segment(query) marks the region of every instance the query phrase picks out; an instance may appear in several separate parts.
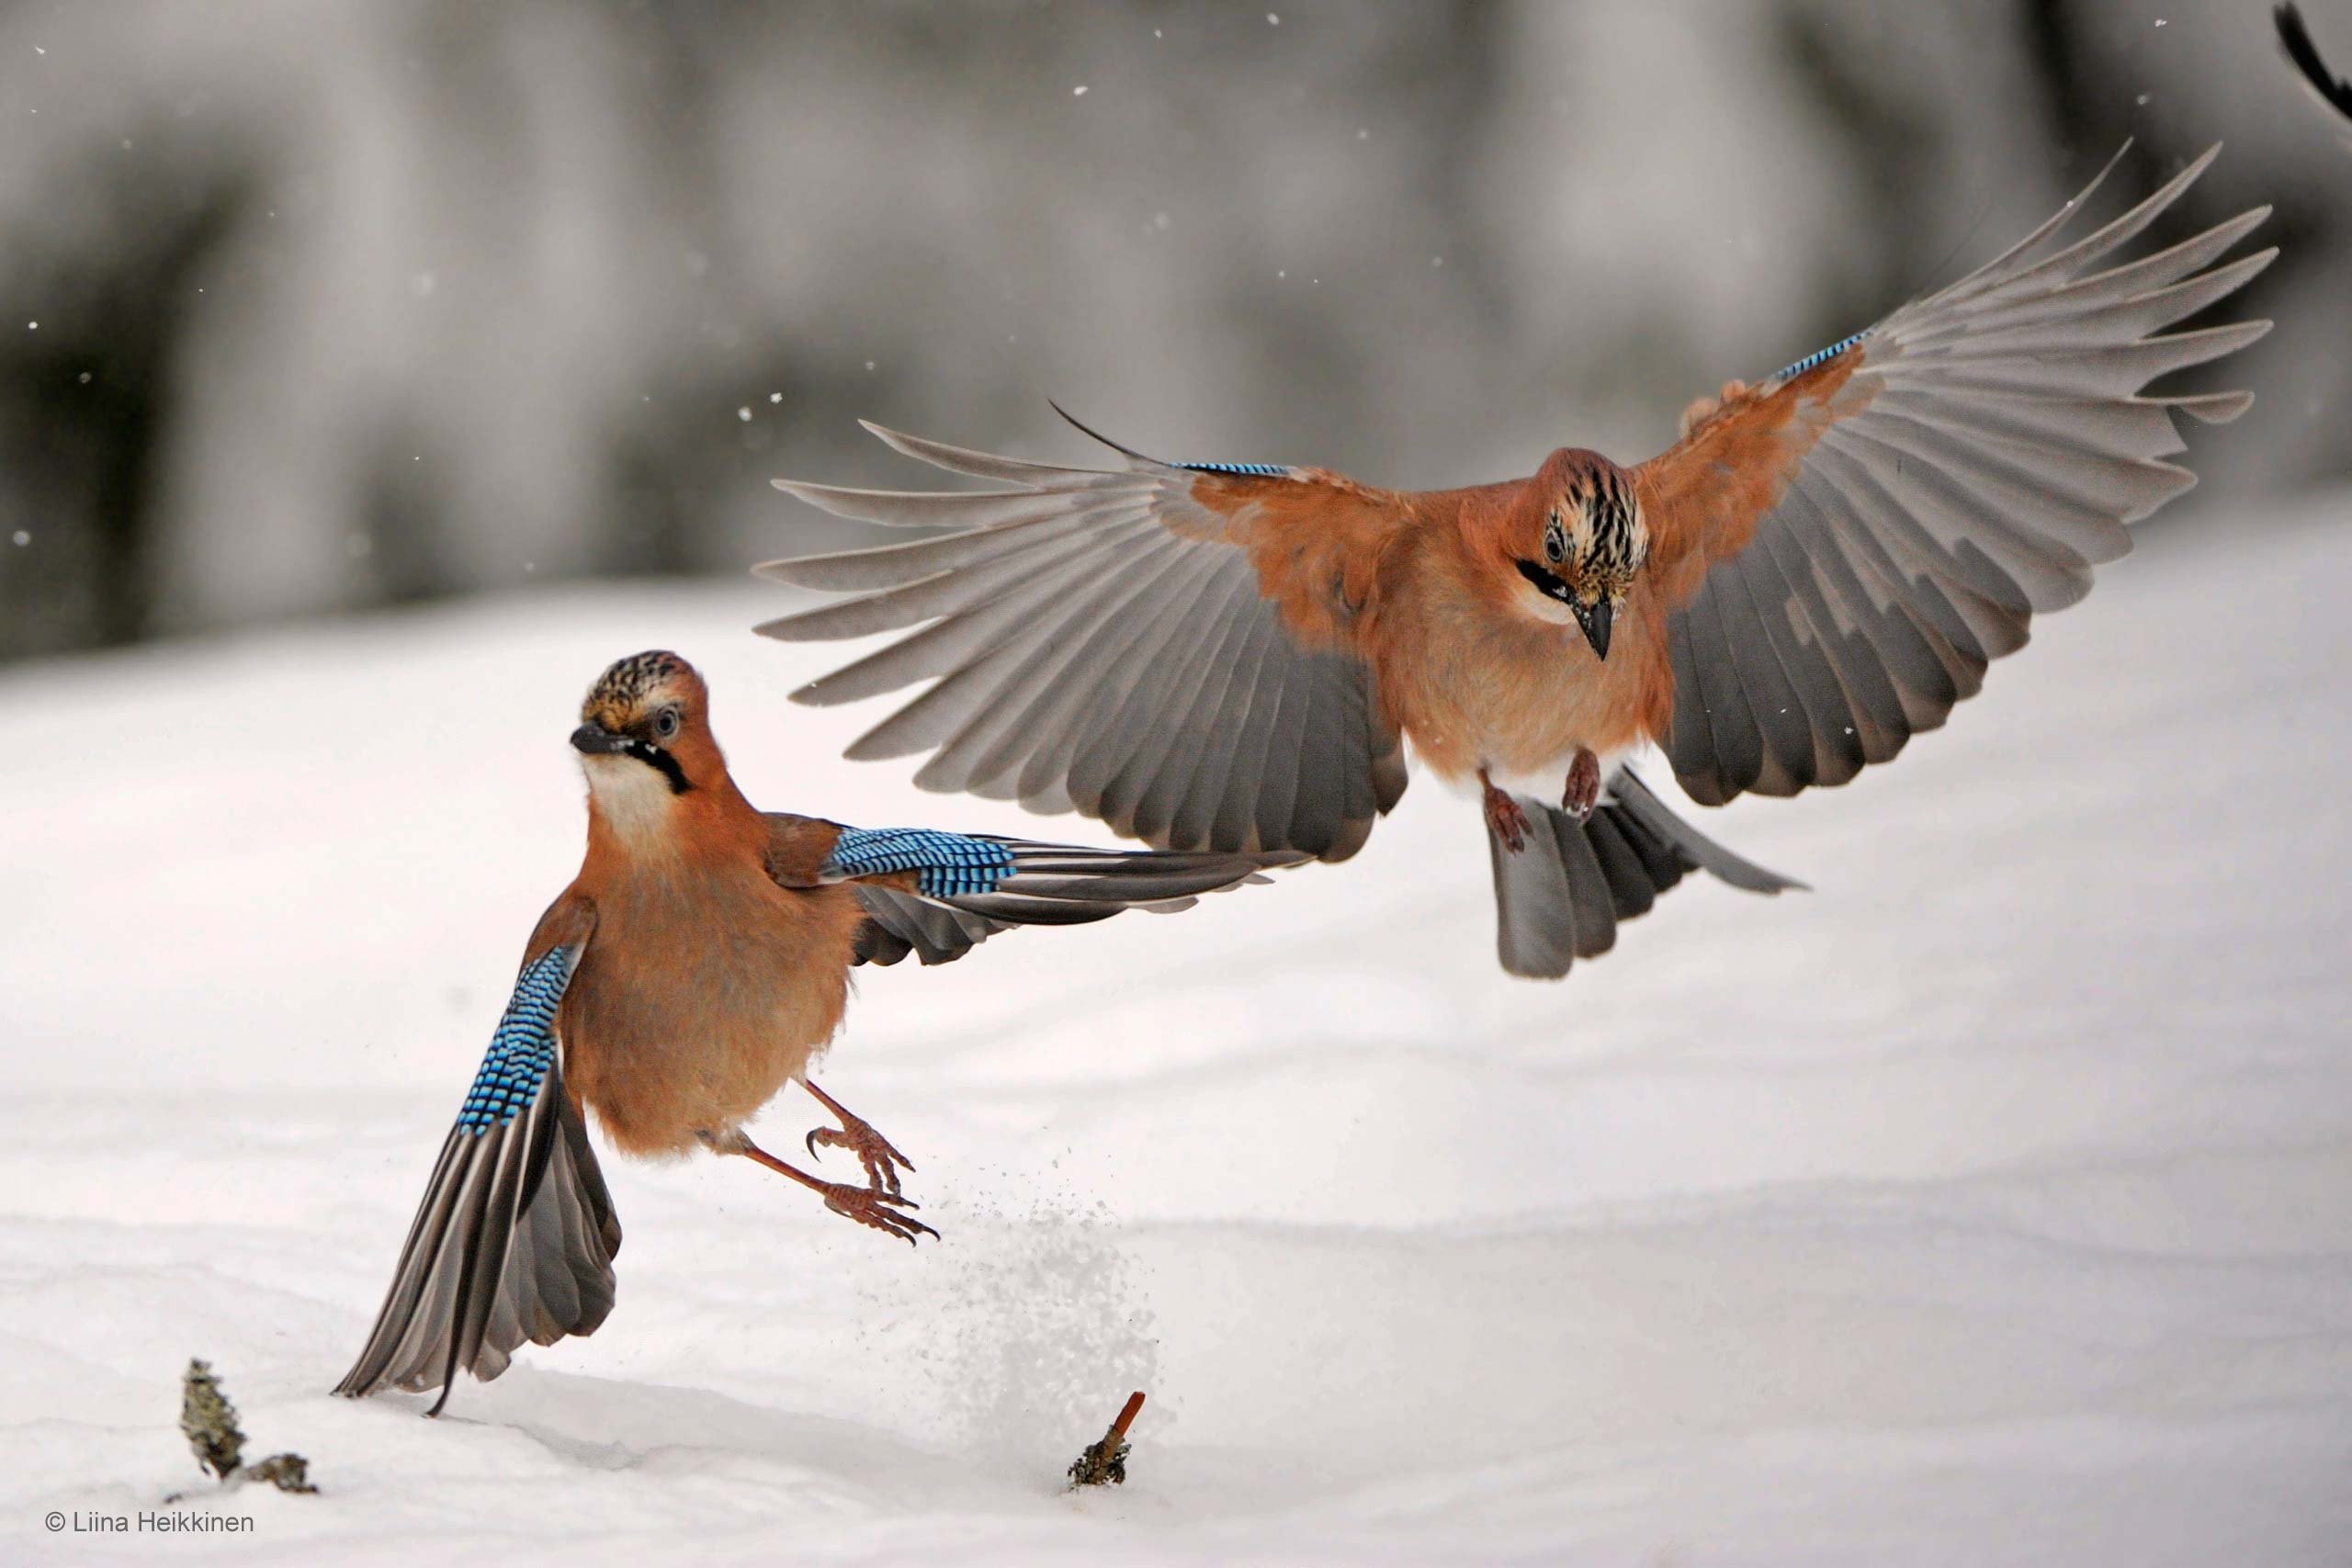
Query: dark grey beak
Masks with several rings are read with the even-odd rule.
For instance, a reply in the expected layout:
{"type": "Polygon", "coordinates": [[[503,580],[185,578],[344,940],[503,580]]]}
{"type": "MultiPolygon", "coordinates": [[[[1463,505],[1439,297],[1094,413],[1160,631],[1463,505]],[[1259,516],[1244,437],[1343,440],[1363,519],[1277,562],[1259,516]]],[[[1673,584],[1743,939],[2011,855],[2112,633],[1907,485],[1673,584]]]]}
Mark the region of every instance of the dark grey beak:
{"type": "Polygon", "coordinates": [[[1590,646],[1598,658],[1605,660],[1609,652],[1613,618],[1613,608],[1611,601],[1604,598],[1589,607],[1577,604],[1571,605],[1590,646]]]}
{"type": "Polygon", "coordinates": [[[612,732],[594,724],[583,724],[572,732],[569,741],[576,750],[588,755],[611,754],[628,752],[632,744],[630,738],[612,732]]]}

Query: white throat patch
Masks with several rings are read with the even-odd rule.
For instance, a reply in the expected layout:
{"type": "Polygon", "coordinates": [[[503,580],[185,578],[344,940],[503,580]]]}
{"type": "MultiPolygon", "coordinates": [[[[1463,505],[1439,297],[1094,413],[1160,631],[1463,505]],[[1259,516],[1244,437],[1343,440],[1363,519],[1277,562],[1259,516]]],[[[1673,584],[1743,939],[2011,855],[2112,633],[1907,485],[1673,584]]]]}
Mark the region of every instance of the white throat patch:
{"type": "Polygon", "coordinates": [[[1540,590],[1532,583],[1514,573],[1512,591],[1516,608],[1534,619],[1555,626],[1574,626],[1578,625],[1575,613],[1569,605],[1540,590]]]}
{"type": "Polygon", "coordinates": [[[582,758],[583,773],[598,812],[620,840],[634,849],[654,849],[663,844],[670,830],[670,815],[676,798],[666,777],[653,766],[627,755],[594,755],[582,758]]]}

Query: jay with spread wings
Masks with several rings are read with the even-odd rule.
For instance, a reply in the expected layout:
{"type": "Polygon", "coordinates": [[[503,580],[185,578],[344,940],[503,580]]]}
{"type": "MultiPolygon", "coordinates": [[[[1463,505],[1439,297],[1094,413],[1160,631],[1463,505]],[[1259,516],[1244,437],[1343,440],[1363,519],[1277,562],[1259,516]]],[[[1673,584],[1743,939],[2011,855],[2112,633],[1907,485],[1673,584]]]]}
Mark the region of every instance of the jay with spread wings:
{"type": "Polygon", "coordinates": [[[917,783],[1090,815],[1148,844],[1193,852],[1293,850],[1334,862],[1353,854],[1406,787],[1405,744],[1442,778],[1482,784],[1505,969],[1549,977],[1612,945],[1617,927],[1693,869],[1766,894],[1795,885],[1718,846],[1672,814],[1622,760],[1654,744],[1699,804],[1845,784],[1978,692],[1989,662],[2024,646],[2031,615],[2072,605],[2132,543],[2127,525],[2190,487],[2176,416],[2220,424],[2250,406],[2245,391],[2146,394],[2152,379],[2231,354],[2266,333],[2264,321],[2167,331],[2244,286],[2276,253],[2223,260],[2267,208],[2132,260],[2123,254],[2208,166],[2211,151],[2120,218],[2070,238],[2099,180],[2015,247],[1962,279],[1757,384],[1732,383],[1687,410],[1677,444],[1632,468],[1584,448],[1555,450],[1530,478],[1441,492],[1381,490],[1314,467],[1159,461],[1117,446],[1125,467],[1105,471],[1016,461],[868,427],[905,455],[1000,486],[982,492],[882,492],[776,480],[786,491],[839,516],[950,530],[908,543],[777,561],[760,570],[788,583],[854,594],[760,627],[786,641],[919,629],[794,694],[803,703],[838,704],[933,681],[851,748],[856,759],[930,752],[917,783]]]}
{"type": "Polygon", "coordinates": [[[948,963],[1009,926],[1091,923],[1131,908],[1170,910],[1302,857],[1294,853],[1104,852],[922,829],[858,829],[818,818],[758,811],[734,785],[709,726],[706,684],[683,658],[655,650],[616,662],[591,691],[571,739],[588,779],[588,840],[581,873],[543,915],[527,945],[513,998],[435,1167],[368,1342],[336,1392],[443,1389],[437,1414],[459,1369],[494,1379],[526,1338],[543,1345],[595,1331],[613,1305],[620,1228],[585,1129],[589,1111],[619,1152],[644,1158],[707,1152],[744,1156],[813,1190],[833,1213],[910,1243],[932,1229],[911,1216],[897,1172],[913,1168],[886,1138],[820,1089],[808,1074],[842,1021],[854,964],[948,963]],[[865,1184],[827,1182],[758,1148],[742,1127],[788,1082],[798,1081],[840,1123],[810,1132],[806,1145],[847,1149],[865,1167],[865,1184]]]}

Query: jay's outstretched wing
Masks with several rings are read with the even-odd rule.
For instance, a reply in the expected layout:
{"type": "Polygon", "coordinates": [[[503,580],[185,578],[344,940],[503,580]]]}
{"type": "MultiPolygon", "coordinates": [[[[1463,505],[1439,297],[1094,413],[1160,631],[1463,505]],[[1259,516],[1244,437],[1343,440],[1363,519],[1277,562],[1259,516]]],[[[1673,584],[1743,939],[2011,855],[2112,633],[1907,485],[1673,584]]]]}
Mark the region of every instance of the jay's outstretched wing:
{"type": "Polygon", "coordinates": [[[1779,795],[1848,781],[1865,764],[1886,761],[1979,689],[1988,662],[2024,645],[2031,615],[2070,605],[2089,592],[2093,569],[2129,551],[2128,525],[2194,484],[2194,475],[2162,459],[2182,449],[2174,414],[2224,423],[2246,410],[2249,392],[2143,396],[2152,378],[2221,357],[2263,335],[2266,321],[2165,334],[2164,329],[2230,295],[2267,264],[2275,251],[2214,265],[2267,213],[2259,208],[2150,256],[2105,265],[2181,195],[2213,158],[2211,151],[2129,212],[2068,246],[2057,242],[2099,182],[2008,253],[1953,285],[1753,388],[1735,387],[1670,449],[1637,469],[1637,494],[1653,540],[1644,591],[1668,618],[1676,705],[1665,745],[1681,785],[1701,803],[1719,804],[1745,791],[1779,795]]]}
{"type": "Polygon", "coordinates": [[[614,1260],[622,1235],[577,1106],[562,1083],[558,1020],[562,999],[589,939],[588,916],[560,921],[561,905],[543,924],[483,1061],[434,1170],[368,1342],[335,1392],[355,1398],[389,1385],[413,1392],[443,1387],[430,1413],[439,1413],[460,1368],[485,1381],[500,1375],[516,1346],[593,1333],[615,1303],[614,1260]]]}
{"type": "Polygon", "coordinates": [[[1352,855],[1405,787],[1404,760],[1354,642],[1354,626],[1373,597],[1383,541],[1408,518],[1395,498],[1320,470],[1265,465],[1179,465],[1126,453],[1124,471],[1064,468],[969,451],[868,426],[896,450],[950,470],[1015,487],[986,492],[876,492],[776,480],[779,489],[842,517],[956,531],[912,543],[771,562],[757,570],[783,581],[860,596],[766,623],[759,631],[785,641],[842,639],[921,626],[922,629],[793,694],[809,705],[848,703],[936,677],[937,682],[858,740],[847,754],[862,760],[933,751],[915,780],[926,788],[1016,799],[1038,812],[1077,810],[1159,848],[1193,851],[1295,850],[1329,861],[1352,855]]]}
{"type": "Polygon", "coordinates": [[[1162,913],[1189,908],[1200,894],[1219,891],[1256,879],[1265,869],[1303,861],[1301,853],[1105,851],[924,829],[866,829],[771,812],[771,874],[787,887],[853,882],[868,916],[855,952],[856,961],[889,964],[914,952],[925,964],[954,961],[994,933],[1013,926],[1088,924],[1135,908],[1162,913]]]}

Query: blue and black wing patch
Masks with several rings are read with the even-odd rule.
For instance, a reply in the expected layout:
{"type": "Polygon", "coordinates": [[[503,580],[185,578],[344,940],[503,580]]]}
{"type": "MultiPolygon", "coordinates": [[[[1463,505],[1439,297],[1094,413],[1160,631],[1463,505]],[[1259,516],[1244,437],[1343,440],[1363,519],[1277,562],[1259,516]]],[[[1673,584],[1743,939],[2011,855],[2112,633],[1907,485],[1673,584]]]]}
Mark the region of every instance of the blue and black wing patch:
{"type": "Polygon", "coordinates": [[[585,944],[555,945],[526,965],[431,1177],[369,1341],[335,1392],[356,1398],[388,1385],[413,1392],[443,1388],[431,1412],[437,1415],[460,1368],[487,1382],[506,1369],[512,1351],[526,1339],[542,1345],[594,1332],[612,1308],[620,1229],[579,1111],[562,1083],[556,1017],[585,944]]]}
{"type": "Polygon", "coordinates": [[[1172,463],[1168,466],[1193,472],[1261,478],[1288,478],[1294,472],[1288,465],[1240,462],[1195,461],[1172,463]]]}
{"type": "Polygon", "coordinates": [[[1188,907],[1200,895],[1250,882],[1267,868],[1297,863],[1301,855],[1098,850],[927,829],[844,829],[820,877],[831,881],[913,873],[913,889],[870,882],[857,890],[869,918],[855,952],[859,961],[892,964],[913,952],[927,964],[952,961],[998,931],[1017,925],[1070,925],[1101,920],[1135,907],[1161,912],[1188,907]]]}
{"type": "Polygon", "coordinates": [[[556,1014],[576,963],[574,949],[558,945],[526,967],[460,1111],[458,1126],[479,1135],[496,1126],[509,1124],[537,1095],[549,1074],[555,1070],[557,1052],[556,1014]]]}
{"type": "Polygon", "coordinates": [[[1833,359],[1862,342],[1867,332],[1855,333],[1804,357],[1784,368],[1769,379],[1773,382],[1783,382],[1802,375],[1833,359]]]}
{"type": "Polygon", "coordinates": [[[1014,872],[1014,855],[1006,841],[926,829],[843,829],[820,875],[825,881],[851,880],[905,873],[916,874],[917,890],[927,897],[946,898],[994,892],[1014,872]]]}

